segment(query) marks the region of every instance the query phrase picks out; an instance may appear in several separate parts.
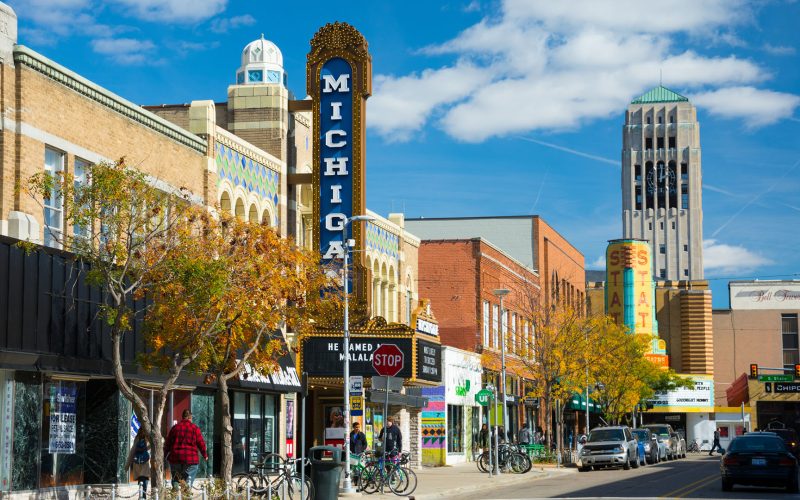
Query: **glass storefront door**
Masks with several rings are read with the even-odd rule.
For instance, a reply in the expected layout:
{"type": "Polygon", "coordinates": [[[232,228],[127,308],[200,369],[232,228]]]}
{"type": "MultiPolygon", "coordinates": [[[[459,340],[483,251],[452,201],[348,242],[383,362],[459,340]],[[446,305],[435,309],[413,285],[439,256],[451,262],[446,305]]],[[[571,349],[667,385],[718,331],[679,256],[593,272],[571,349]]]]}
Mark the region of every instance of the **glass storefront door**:
{"type": "Polygon", "coordinates": [[[256,462],[263,453],[277,452],[277,443],[275,423],[277,418],[276,409],[276,396],[271,394],[247,393],[235,391],[232,394],[233,407],[232,422],[233,431],[232,440],[234,461],[233,466],[233,473],[249,471],[252,463],[256,462]]]}
{"type": "Polygon", "coordinates": [[[448,453],[459,453],[463,452],[463,445],[464,431],[463,427],[464,421],[464,407],[456,405],[447,405],[447,447],[448,453]]]}

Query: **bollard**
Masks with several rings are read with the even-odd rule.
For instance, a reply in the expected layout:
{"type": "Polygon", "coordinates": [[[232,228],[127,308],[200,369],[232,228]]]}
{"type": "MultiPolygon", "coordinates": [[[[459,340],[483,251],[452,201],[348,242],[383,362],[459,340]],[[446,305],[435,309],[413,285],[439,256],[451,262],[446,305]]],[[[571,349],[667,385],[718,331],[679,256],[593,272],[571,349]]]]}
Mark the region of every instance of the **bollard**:
{"type": "Polygon", "coordinates": [[[145,497],[145,496],[143,488],[143,485],[140,481],[138,484],[138,498],[141,499],[145,497]]]}
{"type": "Polygon", "coordinates": [[[86,490],[86,497],[85,495],[86,500],[88,500],[91,496],[91,485],[87,485],[86,490]]]}
{"type": "Polygon", "coordinates": [[[246,500],[250,500],[251,498],[250,484],[248,483],[246,486],[246,500]]]}
{"type": "Polygon", "coordinates": [[[159,500],[159,491],[158,489],[154,489],[154,500],[159,500]]]}
{"type": "Polygon", "coordinates": [[[182,488],[180,484],[179,484],[177,492],[177,500],[182,500],[182,488]]]}
{"type": "Polygon", "coordinates": [[[225,494],[226,500],[230,500],[230,486],[226,484],[225,490],[225,494]]]}
{"type": "Polygon", "coordinates": [[[201,498],[202,500],[206,500],[206,486],[205,483],[202,487],[201,494],[201,498]]]}
{"type": "Polygon", "coordinates": [[[114,482],[111,487],[111,500],[116,500],[116,485],[114,482]]]}

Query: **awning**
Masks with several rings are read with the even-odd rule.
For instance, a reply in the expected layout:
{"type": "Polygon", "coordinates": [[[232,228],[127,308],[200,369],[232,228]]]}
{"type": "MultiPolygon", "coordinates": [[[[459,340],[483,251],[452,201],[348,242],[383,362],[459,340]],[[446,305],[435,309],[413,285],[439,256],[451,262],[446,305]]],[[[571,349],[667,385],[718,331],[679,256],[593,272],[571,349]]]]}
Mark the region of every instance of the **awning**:
{"type": "Polygon", "coordinates": [[[249,388],[291,393],[300,392],[301,388],[301,383],[294,363],[288,352],[285,342],[282,341],[282,354],[276,361],[278,366],[276,370],[271,373],[265,375],[256,370],[247,363],[242,373],[240,374],[237,386],[244,388],[249,388]]]}
{"type": "MultiPolygon", "coordinates": [[[[586,411],[586,399],[584,394],[575,393],[569,400],[567,404],[565,409],[569,410],[573,410],[586,411]]],[[[590,413],[600,413],[601,411],[600,407],[589,397],[589,409],[590,413]]]]}

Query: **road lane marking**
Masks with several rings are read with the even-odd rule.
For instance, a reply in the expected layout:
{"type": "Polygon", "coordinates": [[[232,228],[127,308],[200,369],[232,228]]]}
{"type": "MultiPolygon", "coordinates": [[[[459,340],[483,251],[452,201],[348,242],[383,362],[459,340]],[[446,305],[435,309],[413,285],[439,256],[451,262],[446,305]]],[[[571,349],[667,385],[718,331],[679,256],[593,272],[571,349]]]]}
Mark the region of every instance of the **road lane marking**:
{"type": "Polygon", "coordinates": [[[675,490],[660,496],[660,498],[679,498],[678,493],[688,488],[692,488],[692,487],[701,483],[706,482],[712,479],[716,479],[718,477],[717,472],[711,476],[706,476],[698,480],[688,484],[680,487],[675,490]]]}
{"type": "Polygon", "coordinates": [[[678,496],[677,498],[683,498],[684,496],[694,492],[701,488],[719,480],[720,479],[718,475],[714,475],[713,477],[709,478],[709,480],[689,490],[685,491],[678,496]]]}

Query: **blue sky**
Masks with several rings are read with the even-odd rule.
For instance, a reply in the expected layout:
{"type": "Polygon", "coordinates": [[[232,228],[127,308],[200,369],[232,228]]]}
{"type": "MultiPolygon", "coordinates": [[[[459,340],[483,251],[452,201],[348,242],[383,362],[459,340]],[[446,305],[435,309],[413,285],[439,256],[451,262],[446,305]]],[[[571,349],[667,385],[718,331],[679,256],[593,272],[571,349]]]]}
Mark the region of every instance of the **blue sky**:
{"type": "Polygon", "coordinates": [[[698,109],[703,154],[705,267],[713,288],[715,307],[727,307],[727,278],[800,278],[800,34],[800,3],[792,1],[664,0],[656,5],[635,0],[555,2],[551,0],[459,1],[403,1],[281,2],[220,0],[11,0],[20,18],[20,41],[97,83],[139,104],[182,103],[200,99],[225,100],[227,86],[233,83],[242,48],[262,33],[282,50],[292,92],[305,96],[305,58],[313,32],[329,21],[347,21],[366,36],[373,57],[374,93],[368,104],[368,206],[379,213],[403,211],[410,217],[540,214],[583,252],[588,265],[600,263],[607,240],[621,237],[620,155],[623,114],[629,101],[659,83],[689,97],[698,109]]]}

